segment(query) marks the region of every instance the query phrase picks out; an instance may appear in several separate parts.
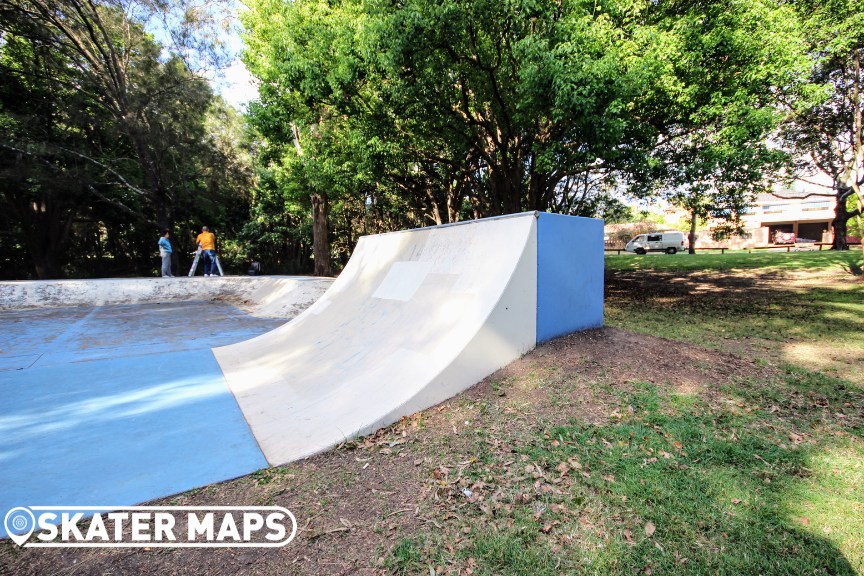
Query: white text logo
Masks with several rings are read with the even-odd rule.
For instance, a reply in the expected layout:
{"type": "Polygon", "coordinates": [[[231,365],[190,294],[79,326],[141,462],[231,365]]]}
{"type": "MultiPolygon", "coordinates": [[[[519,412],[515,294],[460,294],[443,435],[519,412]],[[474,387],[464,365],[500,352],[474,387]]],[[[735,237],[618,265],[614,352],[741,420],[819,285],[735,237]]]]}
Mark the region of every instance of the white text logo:
{"type": "Polygon", "coordinates": [[[287,545],[296,536],[297,526],[295,517],[286,508],[275,506],[31,506],[14,508],[8,511],[4,519],[4,527],[7,534],[14,542],[23,547],[278,547],[287,545]]]}

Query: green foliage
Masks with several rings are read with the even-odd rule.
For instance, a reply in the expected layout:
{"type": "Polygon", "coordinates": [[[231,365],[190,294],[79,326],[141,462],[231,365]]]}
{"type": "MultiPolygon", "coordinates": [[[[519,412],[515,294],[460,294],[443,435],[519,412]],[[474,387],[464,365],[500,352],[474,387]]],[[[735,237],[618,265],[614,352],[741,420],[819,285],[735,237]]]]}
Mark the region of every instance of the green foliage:
{"type": "MultiPolygon", "coordinates": [[[[823,194],[836,197],[837,205],[834,224],[835,249],[846,249],[846,228],[848,220],[861,216],[864,203],[861,188],[864,182],[864,65],[864,6],[851,0],[839,0],[823,3],[807,1],[795,2],[807,34],[808,48],[813,64],[807,83],[790,87],[794,95],[788,107],[789,117],[782,134],[784,143],[798,156],[797,172],[808,176],[820,172],[831,178],[834,189],[823,194]]],[[[856,229],[861,227],[856,220],[856,229]]]]}
{"type": "Polygon", "coordinates": [[[264,165],[281,165],[292,184],[282,190],[300,204],[310,194],[326,195],[331,201],[331,226],[340,242],[358,233],[534,209],[623,220],[627,211],[613,193],[625,178],[635,196],[656,196],[662,186],[670,199],[701,217],[726,218],[735,230],[740,212],[784,156],[764,143],[777,121],[775,86],[796,82],[804,64],[801,34],[793,11],[770,0],[755,2],[712,2],[687,5],[634,1],[539,3],[526,0],[499,2],[351,0],[323,3],[312,0],[255,0],[244,16],[247,66],[262,82],[260,103],[252,107],[252,120],[273,148],[264,165]]]}
{"type": "Polygon", "coordinates": [[[245,224],[238,238],[244,247],[244,256],[249,261],[259,261],[266,273],[280,272],[293,274],[307,273],[311,270],[308,256],[311,249],[311,223],[308,206],[295,202],[291,182],[285,180],[283,167],[277,166],[260,170],[258,184],[252,192],[250,218],[245,224]]]}
{"type": "Polygon", "coordinates": [[[0,76],[0,126],[0,207],[16,242],[0,242],[0,257],[15,262],[0,273],[10,278],[80,276],[153,273],[157,268],[155,244],[160,229],[177,227],[173,240],[185,267],[185,254],[192,249],[192,232],[205,222],[230,239],[248,212],[246,194],[253,182],[249,152],[242,151],[243,119],[214,97],[206,81],[191,69],[184,57],[202,57],[200,38],[190,33],[191,20],[177,25],[170,54],[143,27],[175,16],[166,5],[145,0],[126,2],[107,0],[94,3],[15,0],[0,7],[0,76]]]}
{"type": "MultiPolygon", "coordinates": [[[[802,32],[793,11],[787,6],[769,1],[694,5],[681,14],[674,6],[661,22],[663,26],[676,32],[670,59],[677,82],[656,96],[677,112],[661,133],[660,142],[651,153],[651,165],[645,175],[662,187],[662,195],[672,203],[684,209],[697,221],[712,218],[725,223],[716,230],[721,237],[742,233],[741,215],[759,192],[766,190],[786,159],[784,154],[766,140],[782,118],[776,111],[778,104],[776,87],[797,83],[807,68],[802,32]]],[[[633,192],[643,196],[657,193],[641,184],[633,192]]]]}

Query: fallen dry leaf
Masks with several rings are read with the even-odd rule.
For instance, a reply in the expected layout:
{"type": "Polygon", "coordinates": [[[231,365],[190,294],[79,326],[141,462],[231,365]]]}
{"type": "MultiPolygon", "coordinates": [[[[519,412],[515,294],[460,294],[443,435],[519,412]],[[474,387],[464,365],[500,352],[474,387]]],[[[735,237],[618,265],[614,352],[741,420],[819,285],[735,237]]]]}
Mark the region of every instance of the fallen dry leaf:
{"type": "Polygon", "coordinates": [[[654,524],[650,521],[648,521],[645,525],[644,529],[646,537],[651,538],[655,532],[656,528],[654,524]]]}

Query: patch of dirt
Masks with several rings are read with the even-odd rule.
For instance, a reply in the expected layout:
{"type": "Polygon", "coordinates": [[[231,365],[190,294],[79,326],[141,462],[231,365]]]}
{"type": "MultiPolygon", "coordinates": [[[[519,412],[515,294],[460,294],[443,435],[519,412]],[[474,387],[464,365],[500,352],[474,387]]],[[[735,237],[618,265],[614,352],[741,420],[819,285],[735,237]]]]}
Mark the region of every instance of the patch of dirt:
{"type": "Polygon", "coordinates": [[[601,425],[613,418],[618,407],[613,391],[630,389],[634,382],[651,381],[662,389],[708,396],[716,395],[718,386],[761,369],[745,359],[667,340],[608,328],[575,334],[546,343],[448,402],[411,417],[377,433],[303,461],[152,502],[156,505],[281,505],[294,512],[300,529],[294,541],[285,547],[270,549],[20,549],[7,540],[0,544],[0,574],[118,574],[371,575],[387,573],[385,557],[401,541],[422,529],[437,527],[457,512],[441,512],[441,488],[464,490],[476,486],[465,479],[482,451],[499,462],[518,460],[516,452],[521,443],[557,424],[601,425]]]}

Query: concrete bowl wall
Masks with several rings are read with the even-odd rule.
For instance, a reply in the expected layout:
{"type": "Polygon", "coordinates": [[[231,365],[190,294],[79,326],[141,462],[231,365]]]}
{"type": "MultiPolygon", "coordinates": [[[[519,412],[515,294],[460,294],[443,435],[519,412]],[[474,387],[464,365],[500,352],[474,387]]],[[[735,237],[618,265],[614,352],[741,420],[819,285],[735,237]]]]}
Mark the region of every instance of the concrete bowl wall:
{"type": "Polygon", "coordinates": [[[197,300],[222,300],[238,306],[256,316],[279,318],[292,318],[317,300],[333,282],[332,278],[286,276],[238,276],[234,277],[198,277],[30,281],[14,281],[0,282],[0,310],[76,306],[97,306],[197,300]]]}

